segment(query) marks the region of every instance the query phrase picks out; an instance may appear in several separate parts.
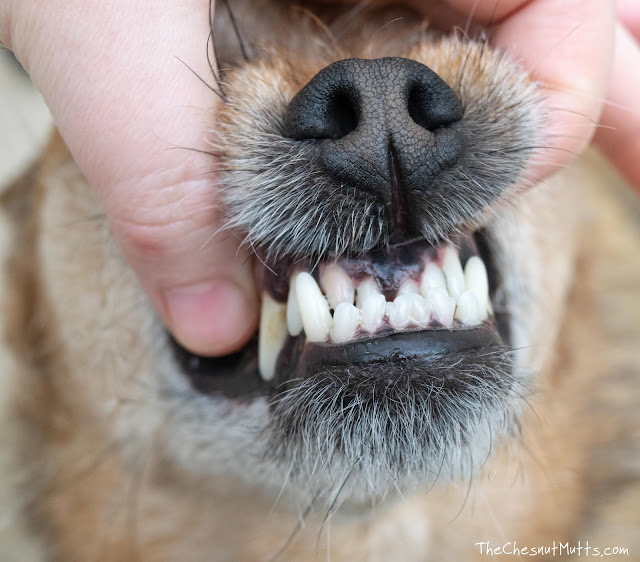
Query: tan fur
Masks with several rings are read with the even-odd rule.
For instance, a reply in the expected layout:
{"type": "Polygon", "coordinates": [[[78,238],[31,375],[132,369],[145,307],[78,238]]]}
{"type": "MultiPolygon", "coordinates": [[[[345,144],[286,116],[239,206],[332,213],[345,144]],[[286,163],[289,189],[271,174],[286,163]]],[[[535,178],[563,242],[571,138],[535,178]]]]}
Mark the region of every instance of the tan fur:
{"type": "MultiPolygon", "coordinates": [[[[252,561],[269,559],[283,549],[279,560],[412,561],[484,560],[474,543],[490,540],[493,547],[511,541],[536,548],[557,541],[589,541],[594,547],[621,546],[629,548],[630,556],[607,559],[640,560],[640,439],[640,358],[636,349],[640,338],[640,206],[594,153],[521,196],[516,205],[503,212],[501,231],[506,239],[517,230],[532,247],[525,254],[514,247],[508,255],[514,266],[536,281],[539,292],[522,302],[533,330],[529,360],[540,372],[522,415],[522,442],[500,443],[470,484],[444,485],[375,507],[367,516],[340,512],[324,522],[324,513],[312,514],[296,534],[297,511],[232,476],[209,475],[175,445],[187,430],[173,427],[181,412],[162,406],[155,370],[176,370],[158,321],[116,247],[96,200],[60,139],[56,135],[37,168],[3,198],[12,227],[13,243],[6,276],[5,335],[9,348],[2,377],[2,467],[7,499],[3,509],[12,522],[0,535],[22,559],[79,561],[164,560],[252,561]]],[[[317,69],[292,68],[282,61],[278,72],[263,71],[263,80],[282,80],[294,93],[317,69]]],[[[443,51],[440,72],[458,72],[443,51]]],[[[244,86],[259,87],[249,79],[244,86]]]]}

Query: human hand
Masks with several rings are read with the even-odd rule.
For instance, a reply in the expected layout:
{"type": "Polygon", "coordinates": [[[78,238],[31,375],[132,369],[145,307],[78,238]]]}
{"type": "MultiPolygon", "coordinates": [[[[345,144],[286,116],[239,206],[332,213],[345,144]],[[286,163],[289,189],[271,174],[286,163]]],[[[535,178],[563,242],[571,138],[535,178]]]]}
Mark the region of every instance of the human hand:
{"type": "Polygon", "coordinates": [[[488,27],[491,43],[504,49],[523,64],[541,84],[550,126],[544,133],[544,149],[538,152],[528,177],[530,181],[537,182],[567,165],[582,152],[595,134],[595,142],[632,185],[640,191],[640,55],[637,39],[640,35],[640,6],[636,0],[620,0],[616,18],[616,3],[604,0],[431,0],[409,0],[411,4],[443,28],[475,26],[488,27]]]}
{"type": "MultiPolygon", "coordinates": [[[[204,137],[216,98],[197,80],[187,79],[179,56],[201,75],[207,75],[205,40],[209,32],[205,0],[171,0],[160,10],[150,0],[141,0],[133,4],[84,0],[14,0],[6,3],[0,15],[0,40],[16,54],[43,93],[62,134],[85,175],[96,190],[125,255],[158,312],[184,346],[203,355],[233,352],[251,336],[257,324],[257,300],[247,256],[237,249],[238,241],[215,234],[221,222],[216,208],[217,192],[210,156],[170,148],[189,145],[204,137]]],[[[537,181],[569,163],[587,145],[598,123],[596,141],[629,180],[640,187],[640,76],[630,69],[640,68],[640,56],[636,43],[616,20],[614,3],[598,0],[500,0],[410,0],[443,26],[465,26],[470,17],[477,24],[491,26],[491,41],[518,58],[546,88],[546,104],[553,118],[545,139],[549,149],[540,152],[530,180],[537,181]]],[[[621,17],[638,34],[640,18],[632,0],[620,4],[621,17]]]]}
{"type": "Polygon", "coordinates": [[[640,4],[635,0],[618,0],[618,24],[616,30],[613,66],[600,123],[602,125],[597,131],[595,140],[601,150],[619,170],[631,185],[640,191],[640,50],[639,46],[640,36],[640,4]]]}
{"type": "Polygon", "coordinates": [[[202,355],[225,354],[236,350],[256,331],[258,308],[250,262],[228,234],[216,234],[221,222],[217,206],[217,186],[211,157],[197,152],[171,149],[178,146],[206,149],[206,145],[193,145],[206,137],[216,97],[187,70],[177,57],[183,59],[201,76],[210,76],[206,55],[206,41],[209,31],[206,0],[168,0],[160,6],[155,1],[118,2],[106,0],[9,0],[0,7],[0,42],[12,49],[42,93],[67,144],[89,182],[94,185],[116,239],[158,313],[183,345],[202,355]]]}

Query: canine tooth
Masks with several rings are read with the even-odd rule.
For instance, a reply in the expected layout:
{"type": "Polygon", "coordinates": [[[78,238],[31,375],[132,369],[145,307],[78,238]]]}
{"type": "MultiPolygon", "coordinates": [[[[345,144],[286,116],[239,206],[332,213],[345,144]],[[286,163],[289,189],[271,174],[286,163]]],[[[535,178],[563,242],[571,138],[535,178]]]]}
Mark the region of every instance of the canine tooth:
{"type": "Polygon", "coordinates": [[[302,331],[303,326],[297,299],[295,279],[292,279],[290,284],[287,305],[286,317],[287,321],[287,326],[289,334],[294,337],[299,335],[302,331]]]}
{"type": "Polygon", "coordinates": [[[455,299],[449,296],[449,295],[445,287],[429,289],[424,299],[424,300],[428,302],[433,318],[446,327],[451,327],[453,322],[456,303],[455,299]]]}
{"type": "Polygon", "coordinates": [[[382,294],[380,290],[376,281],[371,277],[367,277],[362,280],[358,286],[356,296],[356,307],[363,309],[363,304],[369,296],[373,295],[382,294]]]}
{"type": "Polygon", "coordinates": [[[388,303],[387,312],[390,325],[396,330],[401,329],[407,326],[411,319],[411,313],[412,303],[410,295],[398,295],[393,303],[388,303]]]}
{"type": "Polygon", "coordinates": [[[419,284],[415,281],[411,279],[406,279],[400,286],[397,293],[398,295],[402,295],[419,294],[420,290],[419,284]]]}
{"type": "Polygon", "coordinates": [[[386,304],[386,300],[382,294],[370,294],[364,301],[361,306],[362,312],[362,328],[369,333],[375,333],[379,328],[383,320],[386,304]]]}
{"type": "Polygon", "coordinates": [[[354,303],[355,289],[351,280],[345,271],[339,266],[335,264],[328,264],[323,270],[320,276],[320,286],[326,296],[331,307],[336,310],[339,304],[345,302],[350,304],[354,303]]]}
{"type": "Polygon", "coordinates": [[[333,322],[326,299],[322,293],[315,280],[308,272],[301,272],[295,277],[296,293],[299,308],[303,326],[307,340],[311,342],[318,342],[326,340],[333,322]]]}
{"type": "Polygon", "coordinates": [[[333,326],[330,332],[332,341],[336,343],[341,343],[352,339],[360,323],[360,317],[361,311],[352,304],[345,302],[341,302],[336,308],[333,317],[333,326]]]}
{"type": "Polygon", "coordinates": [[[481,320],[486,319],[489,310],[488,283],[488,278],[486,268],[482,259],[477,256],[472,256],[467,262],[464,269],[465,285],[465,289],[473,292],[476,297],[478,303],[480,316],[481,320]]]}
{"type": "Polygon", "coordinates": [[[421,280],[421,293],[423,297],[426,295],[429,289],[438,288],[446,288],[446,279],[442,270],[442,269],[432,262],[428,262],[424,269],[421,280]]]}
{"type": "Polygon", "coordinates": [[[262,378],[266,381],[271,380],[275,373],[276,363],[281,350],[285,343],[287,336],[286,313],[286,305],[278,302],[271,298],[267,293],[263,293],[262,300],[259,339],[259,370],[262,378]]]}
{"type": "Polygon", "coordinates": [[[452,246],[448,246],[445,251],[443,259],[442,270],[445,276],[448,290],[450,296],[456,299],[464,292],[464,274],[461,265],[457,249],[452,246]]]}
{"type": "Polygon", "coordinates": [[[455,313],[455,319],[466,325],[476,325],[482,322],[478,301],[474,292],[467,290],[461,294],[458,300],[455,313]]]}

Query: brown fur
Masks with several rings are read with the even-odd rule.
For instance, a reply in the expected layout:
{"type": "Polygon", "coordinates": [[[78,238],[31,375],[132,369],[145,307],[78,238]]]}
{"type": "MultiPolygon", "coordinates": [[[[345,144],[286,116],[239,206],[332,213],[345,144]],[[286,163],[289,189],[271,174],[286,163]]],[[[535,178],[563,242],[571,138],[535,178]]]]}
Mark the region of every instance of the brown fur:
{"type": "MultiPolygon", "coordinates": [[[[4,197],[4,208],[9,217],[13,243],[8,266],[4,314],[7,345],[1,437],[6,507],[15,524],[0,533],[7,559],[78,560],[265,560],[282,550],[280,560],[466,560],[485,560],[473,543],[489,540],[494,547],[510,540],[531,548],[559,541],[588,541],[595,547],[624,546],[631,556],[608,559],[640,560],[640,450],[640,359],[636,350],[640,337],[640,206],[594,153],[518,199],[517,225],[540,251],[537,262],[521,266],[543,280],[536,304],[548,324],[536,333],[532,347],[542,349],[540,372],[521,418],[522,442],[499,443],[471,484],[443,485],[377,507],[364,516],[339,513],[324,521],[325,513],[311,514],[296,534],[298,514],[259,490],[251,490],[229,476],[215,480],[184,469],[184,460],[171,446],[172,413],[155,408],[159,384],[149,375],[155,354],[168,357],[162,333],[130,270],[124,264],[92,193],[57,135],[39,165],[4,197]],[[557,279],[566,280],[568,294],[550,287],[557,279]]],[[[315,72],[280,63],[277,72],[263,72],[264,80],[277,76],[295,89],[315,72]]],[[[449,62],[442,65],[454,75],[457,71],[449,62]]]]}

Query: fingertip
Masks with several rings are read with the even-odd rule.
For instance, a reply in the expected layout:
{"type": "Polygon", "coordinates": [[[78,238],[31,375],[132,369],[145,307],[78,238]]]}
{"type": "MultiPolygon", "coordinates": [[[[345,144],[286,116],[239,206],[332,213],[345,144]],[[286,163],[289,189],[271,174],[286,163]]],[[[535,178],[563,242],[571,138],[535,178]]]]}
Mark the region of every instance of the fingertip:
{"type": "Polygon", "coordinates": [[[640,3],[636,0],[618,0],[617,7],[618,16],[620,20],[635,38],[636,40],[640,40],[640,3]]]}
{"type": "Polygon", "coordinates": [[[587,146],[595,131],[602,108],[611,66],[615,20],[615,6],[606,2],[586,2],[582,0],[572,0],[560,3],[552,0],[537,0],[526,3],[495,31],[492,37],[495,44],[509,53],[525,67],[538,85],[543,103],[541,117],[543,121],[535,141],[538,146],[527,175],[527,180],[537,182],[569,165],[587,146]]]}
{"type": "Polygon", "coordinates": [[[258,320],[258,305],[254,294],[235,282],[228,280],[216,280],[188,287],[182,287],[165,291],[164,299],[168,316],[167,323],[174,336],[182,346],[199,355],[208,356],[220,356],[232,353],[240,349],[256,331],[258,320]]]}
{"type": "Polygon", "coordinates": [[[600,149],[610,160],[633,188],[640,192],[640,128],[640,101],[637,96],[640,89],[640,77],[629,69],[640,67],[640,47],[631,34],[624,26],[618,24],[616,32],[615,56],[607,96],[607,103],[604,108],[601,121],[602,126],[598,130],[595,139],[600,149]]]}

